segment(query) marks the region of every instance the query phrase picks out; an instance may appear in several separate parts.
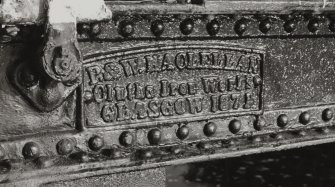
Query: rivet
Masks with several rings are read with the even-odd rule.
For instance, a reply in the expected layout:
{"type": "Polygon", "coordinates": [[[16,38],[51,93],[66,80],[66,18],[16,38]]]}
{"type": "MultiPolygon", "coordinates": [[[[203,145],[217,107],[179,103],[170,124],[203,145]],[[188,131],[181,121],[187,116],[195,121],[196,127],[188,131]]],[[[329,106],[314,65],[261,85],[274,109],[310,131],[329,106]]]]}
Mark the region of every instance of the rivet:
{"type": "Polygon", "coordinates": [[[261,137],[257,136],[258,137],[253,137],[252,140],[254,143],[258,143],[262,141],[261,137]]]}
{"type": "Polygon", "coordinates": [[[99,23],[95,23],[91,25],[90,30],[90,34],[93,38],[94,37],[98,36],[101,32],[101,27],[99,23]]]}
{"type": "Polygon", "coordinates": [[[124,20],[120,22],[119,27],[119,34],[123,36],[124,37],[131,37],[129,36],[133,35],[134,31],[134,25],[131,21],[127,20],[124,20]]]}
{"type": "Polygon", "coordinates": [[[260,76],[257,75],[253,77],[253,82],[255,87],[256,87],[262,84],[262,80],[260,76]]]}
{"type": "Polygon", "coordinates": [[[325,127],[321,128],[319,130],[320,133],[327,134],[330,132],[329,128],[325,127]]]}
{"type": "Polygon", "coordinates": [[[52,166],[54,163],[54,159],[51,158],[47,156],[40,156],[42,157],[38,157],[36,160],[36,163],[39,168],[46,168],[52,166]]]}
{"type": "Polygon", "coordinates": [[[173,147],[170,149],[172,153],[176,155],[182,153],[183,151],[183,149],[179,147],[173,147]]]}
{"type": "Polygon", "coordinates": [[[33,159],[39,157],[40,153],[40,149],[38,145],[34,142],[29,142],[25,144],[22,151],[23,156],[27,159],[33,159]]]}
{"type": "Polygon", "coordinates": [[[277,125],[280,127],[284,127],[288,124],[289,120],[287,115],[285,114],[281,114],[277,119],[277,125]]]}
{"type": "Polygon", "coordinates": [[[120,144],[126,147],[131,146],[133,144],[134,138],[132,133],[128,131],[124,131],[126,132],[122,132],[119,138],[119,140],[120,144]]]}
{"type": "Polygon", "coordinates": [[[85,152],[76,152],[78,153],[71,154],[70,157],[79,161],[80,162],[88,162],[90,159],[87,153],[85,152]]]}
{"type": "Polygon", "coordinates": [[[284,29],[287,33],[291,33],[296,30],[296,23],[292,20],[288,20],[290,21],[286,21],[284,25],[284,29]]]}
{"type": "Polygon", "coordinates": [[[207,31],[210,36],[214,36],[217,35],[220,29],[220,23],[215,19],[211,20],[208,24],[207,22],[207,31]]]}
{"type": "Polygon", "coordinates": [[[241,19],[237,21],[234,27],[234,31],[239,35],[243,35],[243,34],[247,29],[247,21],[245,19],[241,19]]]}
{"type": "Polygon", "coordinates": [[[179,128],[178,127],[177,133],[177,137],[182,140],[184,140],[189,134],[189,128],[185,125],[183,126],[179,128]]]}
{"type": "Polygon", "coordinates": [[[57,143],[56,147],[58,154],[62,155],[66,155],[71,153],[73,151],[74,147],[74,142],[70,139],[63,139],[57,143]]]}
{"type": "Polygon", "coordinates": [[[242,125],[240,120],[235,119],[233,120],[229,123],[229,129],[231,133],[235,134],[239,132],[241,128],[242,125]]]}
{"type": "Polygon", "coordinates": [[[148,159],[153,157],[153,154],[151,150],[143,150],[142,152],[141,150],[140,157],[143,159],[148,159]]]}
{"type": "Polygon", "coordinates": [[[148,136],[149,143],[153,145],[158,145],[161,139],[161,131],[158,129],[153,129],[149,131],[148,136]]]}
{"type": "Polygon", "coordinates": [[[331,21],[329,24],[329,29],[331,32],[335,32],[335,21],[331,21]]]}
{"type": "Polygon", "coordinates": [[[165,28],[164,24],[162,20],[154,20],[156,21],[152,22],[151,26],[151,30],[153,34],[157,37],[161,36],[163,33],[165,29],[165,28]]]}
{"type": "Polygon", "coordinates": [[[113,148],[109,149],[105,149],[101,152],[106,156],[107,156],[111,158],[120,158],[122,155],[120,150],[116,148],[113,148]]]}
{"type": "Polygon", "coordinates": [[[310,117],[311,117],[309,113],[308,112],[304,112],[300,114],[299,118],[299,122],[304,125],[308,124],[310,121],[310,117]]]}
{"type": "Polygon", "coordinates": [[[254,126],[255,130],[259,131],[263,129],[264,128],[266,124],[264,118],[262,117],[258,117],[255,121],[254,126]]]}
{"type": "Polygon", "coordinates": [[[330,109],[329,108],[325,109],[322,113],[322,119],[325,121],[330,121],[333,117],[333,111],[330,109]]]}
{"type": "Polygon", "coordinates": [[[210,149],[212,147],[211,144],[210,144],[206,142],[201,142],[196,146],[200,149],[210,149]]]}
{"type": "Polygon", "coordinates": [[[18,74],[18,82],[23,86],[28,88],[29,87],[35,86],[38,82],[38,78],[37,77],[31,69],[26,66],[22,66],[18,74]]]}
{"type": "Polygon", "coordinates": [[[275,139],[278,140],[282,140],[283,138],[282,134],[271,134],[270,137],[275,139]]]}
{"type": "Polygon", "coordinates": [[[91,137],[88,142],[89,148],[94,151],[97,151],[101,149],[104,145],[104,139],[101,137],[96,135],[96,136],[91,137]]]}
{"type": "Polygon", "coordinates": [[[320,26],[319,21],[315,19],[311,19],[308,24],[308,28],[310,32],[314,33],[318,30],[320,26]]]}
{"type": "Polygon", "coordinates": [[[301,130],[297,132],[297,135],[301,136],[305,136],[306,134],[306,132],[302,130],[301,130]]]}
{"type": "Polygon", "coordinates": [[[261,32],[265,34],[269,31],[270,31],[271,27],[271,23],[270,20],[266,19],[266,20],[261,21],[259,25],[259,28],[261,32]]]}
{"type": "Polygon", "coordinates": [[[209,137],[214,135],[215,134],[217,129],[217,125],[213,122],[208,122],[204,127],[203,131],[205,135],[209,137]]]}
{"type": "Polygon", "coordinates": [[[180,29],[181,31],[184,35],[188,35],[192,33],[194,28],[194,23],[192,19],[190,18],[186,18],[188,19],[183,20],[180,25],[180,29]]]}

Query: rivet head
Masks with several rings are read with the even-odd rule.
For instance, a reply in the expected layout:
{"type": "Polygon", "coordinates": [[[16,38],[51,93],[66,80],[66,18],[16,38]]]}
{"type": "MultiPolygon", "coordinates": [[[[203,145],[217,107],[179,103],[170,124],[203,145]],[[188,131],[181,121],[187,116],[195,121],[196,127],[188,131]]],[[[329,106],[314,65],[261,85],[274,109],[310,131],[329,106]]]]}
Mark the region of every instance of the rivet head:
{"type": "Polygon", "coordinates": [[[257,117],[259,118],[255,120],[254,127],[257,131],[259,131],[263,129],[265,127],[266,123],[263,117],[257,117]]]}
{"type": "Polygon", "coordinates": [[[292,20],[288,20],[290,21],[285,22],[284,26],[284,30],[288,33],[291,33],[296,30],[296,23],[292,20]]]}
{"type": "Polygon", "coordinates": [[[256,87],[262,84],[262,80],[260,76],[257,76],[253,77],[253,82],[255,87],[256,87]]]}
{"type": "Polygon", "coordinates": [[[304,112],[300,114],[299,118],[299,122],[304,125],[308,124],[310,121],[311,116],[310,115],[308,112],[304,112]]]}
{"type": "Polygon", "coordinates": [[[29,142],[25,144],[22,151],[23,156],[27,159],[33,159],[39,157],[40,153],[40,149],[38,145],[34,142],[29,142]]]}
{"type": "Polygon", "coordinates": [[[90,30],[90,34],[93,38],[94,37],[98,36],[101,32],[101,28],[100,24],[96,23],[95,23],[91,25],[90,30]]]}
{"type": "Polygon", "coordinates": [[[74,147],[74,142],[70,139],[64,139],[60,141],[59,141],[56,146],[56,147],[58,154],[62,155],[66,155],[71,153],[73,151],[74,147]]]}
{"type": "Polygon", "coordinates": [[[197,147],[200,149],[209,149],[213,146],[209,143],[205,142],[199,142],[201,143],[197,144],[197,147]]]}
{"type": "Polygon", "coordinates": [[[234,27],[234,31],[239,35],[243,35],[243,34],[247,29],[247,21],[245,19],[241,19],[237,21],[234,27]]]}
{"type": "Polygon", "coordinates": [[[205,135],[209,137],[214,135],[215,134],[217,129],[217,125],[213,122],[208,122],[204,127],[203,131],[205,135]]]}
{"type": "Polygon", "coordinates": [[[207,31],[210,36],[214,36],[217,35],[220,29],[220,23],[215,19],[211,20],[207,25],[207,31]]]}
{"type": "Polygon", "coordinates": [[[318,20],[314,19],[310,20],[308,24],[308,28],[310,32],[314,33],[319,30],[320,25],[318,20]]]}
{"type": "Polygon", "coordinates": [[[153,129],[149,131],[148,136],[149,143],[153,145],[158,145],[161,139],[161,131],[158,129],[153,129]]]}
{"type": "Polygon", "coordinates": [[[229,123],[229,129],[231,133],[235,134],[239,132],[241,128],[242,124],[240,120],[235,119],[233,120],[229,123]]]}
{"type": "Polygon", "coordinates": [[[143,159],[148,159],[152,157],[153,155],[152,151],[150,150],[143,150],[142,152],[141,150],[140,157],[143,159]]]}
{"type": "Polygon", "coordinates": [[[288,124],[289,120],[287,115],[285,114],[281,114],[277,119],[277,125],[280,127],[284,127],[288,124]]]}
{"type": "Polygon", "coordinates": [[[329,108],[325,109],[322,113],[322,118],[324,121],[328,121],[332,119],[333,117],[333,111],[330,109],[329,108]]]}
{"type": "Polygon", "coordinates": [[[134,31],[134,25],[131,21],[127,20],[124,20],[120,22],[119,29],[119,34],[123,36],[124,37],[128,37],[132,35],[133,35],[134,31]]]}
{"type": "Polygon", "coordinates": [[[151,26],[151,30],[153,34],[157,37],[161,36],[163,33],[165,29],[165,27],[163,21],[159,20],[154,20],[156,21],[152,22],[151,26]]]}
{"type": "Polygon", "coordinates": [[[267,19],[262,21],[261,21],[259,25],[259,28],[261,32],[265,34],[269,32],[267,31],[270,31],[271,27],[271,22],[267,19]]]}
{"type": "Polygon", "coordinates": [[[122,132],[119,138],[119,140],[120,144],[126,147],[131,146],[133,144],[134,138],[132,133],[128,131],[124,131],[126,132],[122,132]]]}
{"type": "Polygon", "coordinates": [[[184,20],[183,20],[180,25],[180,29],[181,31],[184,35],[188,35],[192,33],[194,28],[194,23],[192,19],[188,18],[184,20]]]}
{"type": "Polygon", "coordinates": [[[184,140],[189,134],[189,128],[185,125],[181,127],[177,130],[177,137],[182,140],[184,140]]]}
{"type": "Polygon", "coordinates": [[[98,136],[94,136],[90,138],[88,142],[89,148],[94,151],[97,151],[101,149],[104,145],[104,139],[102,137],[98,136]]]}

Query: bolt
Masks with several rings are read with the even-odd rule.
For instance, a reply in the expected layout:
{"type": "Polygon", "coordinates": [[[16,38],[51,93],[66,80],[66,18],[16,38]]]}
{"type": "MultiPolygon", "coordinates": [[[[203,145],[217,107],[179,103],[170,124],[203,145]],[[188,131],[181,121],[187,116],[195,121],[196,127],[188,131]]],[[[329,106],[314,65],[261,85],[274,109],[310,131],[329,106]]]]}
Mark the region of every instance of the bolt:
{"type": "Polygon", "coordinates": [[[214,19],[208,23],[207,26],[207,31],[210,36],[214,36],[217,35],[218,31],[219,33],[220,27],[220,23],[215,19],[214,19]]]}
{"type": "Polygon", "coordinates": [[[215,134],[217,129],[217,125],[213,122],[208,122],[210,123],[207,123],[204,127],[203,131],[205,135],[209,137],[214,135],[215,134]]]}
{"type": "Polygon", "coordinates": [[[311,117],[309,113],[307,112],[303,112],[299,117],[299,122],[304,125],[308,124],[310,121],[310,117],[311,117]]]}
{"type": "Polygon", "coordinates": [[[325,121],[330,121],[333,117],[333,111],[330,109],[329,108],[325,109],[322,113],[322,119],[325,121]]]}
{"type": "Polygon", "coordinates": [[[263,117],[258,117],[254,124],[254,128],[258,131],[262,130],[265,126],[266,124],[266,123],[263,117]]]}
{"type": "Polygon", "coordinates": [[[133,138],[134,140],[132,133],[128,132],[130,131],[124,131],[126,132],[122,132],[119,138],[119,140],[120,144],[126,147],[131,146],[133,143],[133,138]]]}
{"type": "Polygon", "coordinates": [[[238,35],[243,35],[243,34],[247,29],[247,22],[246,20],[242,18],[243,19],[238,20],[235,25],[234,30],[238,35]]]}
{"type": "Polygon", "coordinates": [[[242,124],[240,120],[235,119],[233,120],[229,123],[229,128],[230,132],[232,132],[234,134],[238,133],[240,131],[242,124]]]}
{"type": "Polygon", "coordinates": [[[288,123],[289,120],[287,115],[285,114],[281,114],[277,119],[277,125],[280,127],[285,127],[288,123]]]}
{"type": "Polygon", "coordinates": [[[60,141],[59,141],[56,146],[57,152],[61,155],[65,155],[69,154],[73,151],[74,147],[74,142],[70,139],[64,139],[60,141]]]}
{"type": "Polygon", "coordinates": [[[269,31],[270,31],[271,27],[271,22],[267,19],[262,21],[261,21],[259,25],[259,28],[261,32],[265,34],[269,31]]]}
{"type": "Polygon", "coordinates": [[[101,137],[96,135],[96,136],[91,137],[89,140],[88,144],[90,149],[94,151],[98,151],[99,150],[104,146],[104,139],[101,137]]]}
{"type": "Polygon", "coordinates": [[[134,26],[133,22],[132,22],[128,20],[124,20],[120,22],[119,27],[119,34],[123,36],[124,37],[131,37],[129,36],[133,35],[134,31],[134,26]]]}
{"type": "Polygon", "coordinates": [[[181,127],[177,130],[177,137],[182,140],[184,140],[189,134],[189,128],[185,125],[181,127]]]}

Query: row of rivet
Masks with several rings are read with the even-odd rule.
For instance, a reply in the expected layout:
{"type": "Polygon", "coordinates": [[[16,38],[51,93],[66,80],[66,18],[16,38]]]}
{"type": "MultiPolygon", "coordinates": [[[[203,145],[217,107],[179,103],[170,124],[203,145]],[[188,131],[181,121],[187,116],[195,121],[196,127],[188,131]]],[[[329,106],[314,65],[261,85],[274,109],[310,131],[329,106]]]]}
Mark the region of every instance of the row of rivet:
{"type": "MultiPolygon", "coordinates": [[[[119,23],[118,29],[118,33],[125,38],[133,35],[135,31],[135,25],[132,21],[128,20],[124,20],[119,23]]],[[[95,23],[90,25],[81,25],[77,28],[79,33],[87,33],[91,36],[94,37],[98,36],[101,32],[101,28],[99,24],[95,23]]],[[[195,21],[191,18],[187,18],[182,21],[179,26],[181,33],[185,35],[190,35],[194,30],[195,21]]],[[[165,27],[163,20],[156,20],[151,23],[151,31],[154,36],[159,37],[164,33],[165,27]]],[[[218,34],[220,30],[221,26],[220,22],[216,18],[207,23],[206,27],[207,31],[210,36],[214,36],[218,34]]],[[[238,35],[242,35],[246,32],[248,28],[248,24],[249,20],[245,18],[242,18],[235,22],[234,30],[238,35]]],[[[269,19],[264,19],[259,22],[259,29],[262,33],[266,34],[271,30],[272,26],[272,21],[269,19]]],[[[288,33],[294,32],[297,28],[297,21],[294,19],[289,19],[285,21],[283,26],[284,30],[288,33]]],[[[308,30],[312,33],[317,32],[320,28],[320,23],[321,23],[320,19],[315,18],[310,20],[307,26],[308,30]]],[[[335,33],[335,21],[331,21],[329,25],[329,30],[335,33]]]]}
{"type": "MultiPolygon", "coordinates": [[[[285,114],[282,114],[278,116],[277,121],[277,125],[282,128],[288,125],[289,121],[289,117],[285,114]]],[[[299,117],[299,123],[304,124],[302,125],[307,125],[311,120],[311,116],[309,112],[305,111],[306,112],[302,112],[299,117]]],[[[327,108],[322,113],[322,117],[321,115],[322,120],[326,122],[330,121],[333,117],[333,111],[331,109],[327,108]]]]}

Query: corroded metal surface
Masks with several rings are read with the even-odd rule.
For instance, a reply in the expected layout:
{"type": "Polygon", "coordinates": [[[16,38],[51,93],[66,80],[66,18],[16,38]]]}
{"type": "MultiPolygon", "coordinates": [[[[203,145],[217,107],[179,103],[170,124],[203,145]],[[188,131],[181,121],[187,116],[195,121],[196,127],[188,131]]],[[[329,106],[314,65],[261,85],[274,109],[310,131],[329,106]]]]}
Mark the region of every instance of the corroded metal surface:
{"type": "MultiPolygon", "coordinates": [[[[28,182],[40,184],[61,180],[65,180],[179,164],[301,147],[335,141],[335,133],[333,113],[335,109],[334,56],[335,19],[332,13],[332,2],[309,1],[301,2],[301,6],[295,7],[296,1],[278,4],[260,1],[246,2],[249,6],[242,8],[244,1],[205,2],[205,6],[191,3],[177,3],[170,6],[152,3],[144,5],[149,9],[144,10],[134,2],[107,2],[113,13],[113,19],[106,21],[73,24],[69,26],[61,25],[70,30],[59,35],[44,32],[41,26],[3,26],[2,31],[0,88],[1,94],[0,116],[1,158],[2,183],[22,185],[28,182]],[[50,41],[62,41],[58,45],[65,45],[57,53],[45,51],[46,57],[43,69],[37,65],[36,54],[45,43],[45,37],[50,41]],[[39,90],[47,90],[41,93],[51,102],[45,106],[53,106],[43,110],[31,101],[44,101],[39,94],[39,90]],[[64,63],[72,57],[76,61],[75,66],[82,71],[72,71],[70,63],[64,63]],[[62,93],[62,102],[54,103],[60,97],[58,93],[62,93]],[[62,91],[61,83],[71,91],[62,91]],[[46,83],[52,78],[51,90],[46,83]],[[78,40],[78,46],[68,49],[78,40]],[[155,12],[151,7],[162,6],[155,12]],[[221,10],[207,7],[216,5],[221,10]],[[79,55],[78,48],[83,56],[82,62],[79,55]],[[77,27],[78,37],[73,30],[77,27]]],[[[51,45],[51,51],[58,49],[51,45]]]]}

